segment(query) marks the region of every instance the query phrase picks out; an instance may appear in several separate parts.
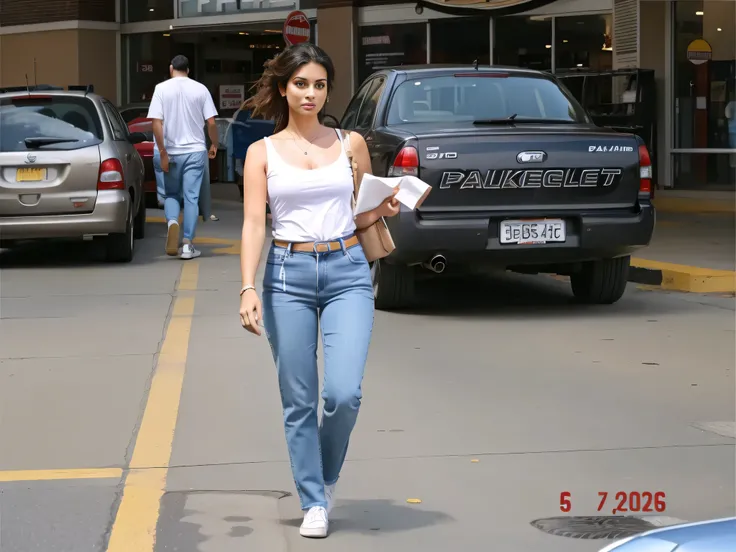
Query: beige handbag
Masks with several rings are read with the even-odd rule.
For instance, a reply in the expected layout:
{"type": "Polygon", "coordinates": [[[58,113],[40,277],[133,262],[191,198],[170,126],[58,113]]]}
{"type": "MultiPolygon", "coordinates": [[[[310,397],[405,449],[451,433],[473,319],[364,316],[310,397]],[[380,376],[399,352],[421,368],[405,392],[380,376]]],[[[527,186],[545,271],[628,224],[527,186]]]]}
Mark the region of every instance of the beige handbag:
{"type": "MultiPolygon", "coordinates": [[[[372,225],[364,229],[356,230],[356,235],[362,247],[368,262],[372,262],[378,259],[384,258],[394,251],[395,245],[383,216],[372,225]]],[[[347,155],[351,165],[354,186],[353,190],[352,203],[353,208],[355,207],[359,189],[358,176],[358,167],[356,162],[353,157],[350,143],[349,134],[346,132],[343,141],[345,145],[347,155]]]]}

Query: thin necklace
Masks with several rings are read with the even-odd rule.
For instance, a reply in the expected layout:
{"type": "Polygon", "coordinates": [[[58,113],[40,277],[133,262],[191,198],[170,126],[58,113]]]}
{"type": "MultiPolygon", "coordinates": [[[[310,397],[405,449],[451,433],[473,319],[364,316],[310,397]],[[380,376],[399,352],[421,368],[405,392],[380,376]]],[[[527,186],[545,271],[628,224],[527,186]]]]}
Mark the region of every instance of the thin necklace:
{"type": "Polygon", "coordinates": [[[312,144],[315,139],[319,137],[320,136],[316,136],[313,140],[309,141],[309,145],[306,150],[305,150],[299,146],[296,142],[296,136],[293,132],[289,131],[292,136],[292,140],[295,146],[301,151],[302,151],[305,156],[307,155],[310,148],[311,148],[312,144]]]}

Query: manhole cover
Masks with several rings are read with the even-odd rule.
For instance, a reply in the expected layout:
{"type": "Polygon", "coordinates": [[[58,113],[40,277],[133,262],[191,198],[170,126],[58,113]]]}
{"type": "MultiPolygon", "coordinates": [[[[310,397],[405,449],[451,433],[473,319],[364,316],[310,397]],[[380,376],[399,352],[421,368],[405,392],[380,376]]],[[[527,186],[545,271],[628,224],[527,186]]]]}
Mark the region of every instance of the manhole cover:
{"type": "Polygon", "coordinates": [[[544,532],[554,535],[579,539],[619,539],[654,529],[656,525],[636,517],[616,516],[566,516],[540,519],[532,521],[531,525],[544,532]]]}

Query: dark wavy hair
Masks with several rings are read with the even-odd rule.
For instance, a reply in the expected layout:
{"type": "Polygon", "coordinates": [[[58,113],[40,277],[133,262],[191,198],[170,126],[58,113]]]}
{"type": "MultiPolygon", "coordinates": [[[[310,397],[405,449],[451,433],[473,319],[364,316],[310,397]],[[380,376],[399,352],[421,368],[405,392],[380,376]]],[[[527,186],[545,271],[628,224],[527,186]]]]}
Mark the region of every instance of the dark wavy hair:
{"type": "MultiPolygon", "coordinates": [[[[302,66],[312,62],[323,66],[327,74],[327,88],[328,94],[332,89],[335,73],[333,62],[325,51],[312,43],[301,43],[287,48],[281,53],[264,64],[264,71],[261,77],[254,85],[255,94],[244,102],[243,107],[251,110],[251,116],[272,120],[275,124],[274,133],[281,131],[287,126],[289,117],[288,104],[286,98],[281,96],[279,86],[286,88],[289,81],[295,72],[302,66]]],[[[324,106],[318,115],[320,122],[324,119],[324,106]]]]}

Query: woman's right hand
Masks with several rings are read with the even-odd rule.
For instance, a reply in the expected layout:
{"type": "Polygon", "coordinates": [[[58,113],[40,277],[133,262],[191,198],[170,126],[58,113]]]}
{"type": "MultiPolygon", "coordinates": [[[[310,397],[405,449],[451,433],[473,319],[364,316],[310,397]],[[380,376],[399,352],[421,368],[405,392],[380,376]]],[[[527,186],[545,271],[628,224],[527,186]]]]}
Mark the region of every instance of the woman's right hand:
{"type": "Polygon", "coordinates": [[[262,321],[262,308],[260,299],[254,289],[248,289],[241,295],[240,316],[242,325],[245,329],[254,334],[259,336],[261,335],[260,324],[262,321]]]}

